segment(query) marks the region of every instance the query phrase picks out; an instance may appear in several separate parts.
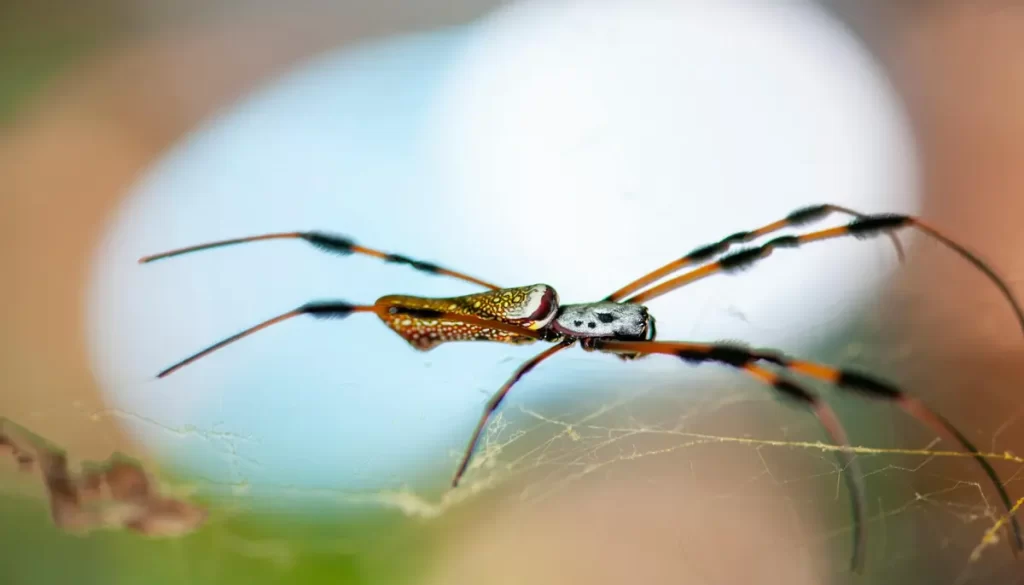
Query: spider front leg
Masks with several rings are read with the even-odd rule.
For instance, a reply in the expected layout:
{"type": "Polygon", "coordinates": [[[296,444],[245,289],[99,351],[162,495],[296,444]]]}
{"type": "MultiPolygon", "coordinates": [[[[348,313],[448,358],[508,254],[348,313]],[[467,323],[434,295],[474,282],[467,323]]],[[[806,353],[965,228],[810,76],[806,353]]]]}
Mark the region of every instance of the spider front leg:
{"type": "Polygon", "coordinates": [[[305,241],[322,251],[342,255],[359,254],[375,258],[390,263],[403,264],[425,273],[450,277],[481,286],[491,290],[499,290],[498,286],[458,271],[452,270],[430,262],[413,259],[403,255],[385,252],[357,244],[350,238],[343,236],[314,231],[308,232],[281,232],[217,241],[180,248],[157,254],[146,256],[140,259],[138,263],[148,263],[200,251],[260,241],[282,239],[296,239],[305,241]]]}
{"type": "MultiPolygon", "coordinates": [[[[745,243],[785,228],[797,226],[820,220],[834,213],[842,213],[859,218],[866,218],[868,215],[841,206],[830,204],[821,204],[798,209],[784,218],[751,231],[737,232],[722,239],[715,243],[699,247],[679,259],[669,263],[654,271],[647,274],[624,286],[604,299],[606,301],[617,302],[636,291],[687,266],[706,262],[727,251],[734,244],[745,243]]],[[[890,234],[900,260],[904,260],[904,252],[900,241],[894,234],[890,234]]]]}
{"type": "Polygon", "coordinates": [[[1012,307],[1022,332],[1024,332],[1024,310],[1014,297],[1008,285],[994,270],[973,253],[916,217],[900,215],[885,214],[870,216],[855,220],[847,225],[797,235],[779,236],[758,247],[742,250],[723,257],[717,261],[700,267],[673,278],[622,301],[628,303],[643,303],[664,295],[688,284],[716,274],[733,272],[745,269],[768,257],[778,248],[796,248],[808,243],[844,237],[867,238],[882,234],[887,234],[905,227],[914,227],[951,249],[988,277],[1012,307]]]}
{"type": "MultiPolygon", "coordinates": [[[[870,376],[856,372],[838,369],[812,362],[794,359],[774,351],[754,350],[735,344],[717,344],[678,342],[659,342],[597,341],[595,347],[601,351],[658,354],[674,356],[692,363],[716,362],[747,371],[758,361],[770,363],[795,373],[826,382],[841,390],[856,393],[873,399],[889,401],[911,416],[927,426],[941,436],[951,437],[976,460],[995,487],[1002,503],[1010,516],[1010,524],[1012,533],[1011,546],[1016,553],[1024,549],[1024,541],[1018,519],[1010,513],[1013,507],[1011,500],[993,467],[972,443],[949,421],[926,405],[922,400],[909,395],[892,385],[870,376]]],[[[825,427],[831,425],[816,411],[825,427]]],[[[837,419],[833,428],[842,431],[837,419]]]]}
{"type": "MultiPolygon", "coordinates": [[[[305,314],[320,319],[343,319],[355,313],[374,313],[419,349],[428,350],[434,345],[422,343],[408,334],[408,329],[400,325],[394,327],[395,318],[407,318],[413,328],[419,321],[432,321],[434,329],[444,322],[476,327],[479,331],[502,332],[510,336],[526,340],[547,340],[549,333],[545,330],[539,331],[513,324],[469,314],[456,313],[430,308],[395,304],[386,295],[372,305],[355,305],[343,300],[317,301],[308,303],[237,333],[193,354],[161,371],[156,377],[162,378],[232,343],[273,325],[305,314]]],[[[426,299],[426,301],[437,301],[437,299],[426,299]]]]}

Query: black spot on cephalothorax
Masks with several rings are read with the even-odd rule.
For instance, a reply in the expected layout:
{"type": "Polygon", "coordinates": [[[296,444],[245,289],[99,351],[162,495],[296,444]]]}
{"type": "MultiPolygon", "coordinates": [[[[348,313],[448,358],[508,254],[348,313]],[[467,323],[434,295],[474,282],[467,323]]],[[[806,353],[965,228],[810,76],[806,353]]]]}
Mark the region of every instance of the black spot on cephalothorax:
{"type": "Polygon", "coordinates": [[[614,322],[618,318],[612,314],[604,313],[598,313],[597,317],[599,321],[606,324],[614,322]]]}
{"type": "Polygon", "coordinates": [[[596,328],[596,322],[590,321],[592,322],[588,322],[588,327],[592,329],[596,328]]]}
{"type": "Polygon", "coordinates": [[[789,214],[786,219],[790,224],[795,226],[807,223],[818,219],[828,214],[831,210],[831,206],[827,205],[813,205],[801,208],[789,214]]]}
{"type": "Polygon", "coordinates": [[[583,325],[583,321],[581,320],[575,320],[574,323],[575,326],[579,327],[583,325]]]}

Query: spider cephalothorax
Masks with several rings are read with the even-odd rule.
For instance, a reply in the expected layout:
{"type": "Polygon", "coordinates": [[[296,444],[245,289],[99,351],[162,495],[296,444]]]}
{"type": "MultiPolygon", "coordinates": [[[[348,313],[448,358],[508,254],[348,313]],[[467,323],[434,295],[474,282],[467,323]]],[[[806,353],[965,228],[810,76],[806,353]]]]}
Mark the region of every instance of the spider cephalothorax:
{"type": "Polygon", "coordinates": [[[552,329],[566,337],[579,339],[598,338],[629,340],[651,340],[653,329],[651,325],[652,319],[646,307],[636,304],[626,304],[611,302],[563,305],[551,325],[552,329]]]}
{"type": "MultiPolygon", "coordinates": [[[[483,428],[514,384],[540,362],[578,342],[586,350],[606,352],[626,359],[650,355],[668,355],[692,364],[716,363],[739,370],[813,412],[831,439],[845,449],[836,451],[853,503],[854,542],[851,565],[856,571],[862,567],[864,546],[864,490],[857,460],[851,457],[845,431],[832,409],[813,392],[791,380],[796,375],[812,378],[870,398],[889,401],[937,432],[956,441],[976,459],[997,490],[1007,511],[1012,504],[995,471],[958,429],[924,403],[888,383],[865,374],[795,359],[776,351],[752,350],[739,344],[656,341],[655,320],[642,304],[700,279],[747,268],[770,256],[777,249],[794,249],[809,243],[847,236],[862,237],[889,234],[902,260],[903,250],[893,231],[910,226],[946,245],[982,271],[1009,301],[1023,331],[1024,313],[1003,280],[980,259],[916,217],[888,214],[866,215],[835,205],[815,205],[795,211],[782,219],[750,231],[742,231],[700,247],[620,288],[599,302],[559,306],[557,292],[548,285],[504,288],[439,265],[360,246],[348,238],[315,232],[288,232],[234,239],[193,246],[143,258],[145,262],[211,248],[269,239],[302,239],[322,249],[339,254],[361,254],[412,267],[423,272],[452,277],[489,289],[485,292],[453,298],[427,298],[405,295],[387,295],[371,305],[356,305],[343,301],[312,302],[273,318],[200,351],[160,372],[160,378],[230,343],[266,327],[298,315],[340,319],[356,312],[373,313],[416,348],[427,351],[447,341],[474,340],[521,344],[539,340],[557,343],[522,364],[490,399],[476,427],[451,483],[454,488],[466,471],[483,428]],[[855,220],[846,225],[794,235],[778,236],[758,246],[727,253],[733,245],[750,242],[785,228],[799,226],[837,212],[855,216],[855,220]],[[696,265],[688,271],[655,285],[683,268],[696,265]]],[[[1010,513],[1011,543],[1018,550],[1024,549],[1019,521],[1010,513]]]]}

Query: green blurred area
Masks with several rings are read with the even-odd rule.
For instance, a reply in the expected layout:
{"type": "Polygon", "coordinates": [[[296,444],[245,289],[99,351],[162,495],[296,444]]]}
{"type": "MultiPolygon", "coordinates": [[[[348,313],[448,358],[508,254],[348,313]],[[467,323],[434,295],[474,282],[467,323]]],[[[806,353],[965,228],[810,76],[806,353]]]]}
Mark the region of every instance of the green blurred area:
{"type": "Polygon", "coordinates": [[[86,35],[77,38],[64,36],[43,40],[16,34],[0,34],[0,71],[4,71],[0,79],[0,124],[9,123],[23,105],[53,77],[67,67],[68,63],[96,46],[97,40],[86,35]]]}
{"type": "Polygon", "coordinates": [[[422,569],[429,549],[424,534],[397,514],[371,514],[360,517],[280,515],[215,511],[205,528],[179,539],[154,539],[123,532],[96,532],[86,536],[66,535],[53,526],[44,501],[39,498],[0,497],[0,547],[4,551],[0,565],[0,583],[7,585],[94,585],[138,584],[157,585],[246,583],[255,585],[284,583],[323,584],[404,583],[410,575],[422,569]]]}
{"type": "MultiPolygon", "coordinates": [[[[61,531],[51,518],[46,484],[60,485],[61,472],[43,477],[41,470],[47,463],[30,453],[48,453],[76,460],[73,454],[16,422],[0,417],[0,443],[35,458],[27,473],[16,473],[8,462],[0,460],[0,585],[123,583],[199,584],[206,583],[387,583],[401,581],[423,561],[428,548],[422,541],[424,525],[408,521],[403,515],[376,508],[351,509],[329,505],[284,511],[249,510],[246,497],[202,490],[199,496],[181,494],[180,474],[164,469],[154,496],[181,499],[206,509],[210,515],[198,531],[176,538],[147,537],[131,531],[96,530],[85,535],[61,531]]],[[[103,462],[84,461],[66,470],[81,480],[84,473],[105,473],[116,461],[144,471],[146,463],[118,453],[103,462]]],[[[95,502],[81,507],[97,510],[95,502]]]]}
{"type": "Polygon", "coordinates": [[[12,0],[0,5],[0,124],[9,123],[22,108],[49,82],[71,66],[127,30],[123,19],[115,16],[125,13],[114,10],[114,2],[28,2],[12,0]]]}
{"type": "Polygon", "coordinates": [[[8,125],[52,80],[105,49],[113,49],[128,39],[149,37],[190,22],[201,22],[211,18],[234,0],[177,0],[173,2],[161,2],[157,0],[6,0],[0,3],[0,125],[8,125]]]}

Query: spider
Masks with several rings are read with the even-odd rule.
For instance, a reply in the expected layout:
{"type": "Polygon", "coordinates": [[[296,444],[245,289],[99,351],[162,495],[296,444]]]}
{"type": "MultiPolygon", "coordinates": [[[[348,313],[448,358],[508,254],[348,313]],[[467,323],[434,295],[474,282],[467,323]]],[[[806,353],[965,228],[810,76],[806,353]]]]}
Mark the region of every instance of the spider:
{"type": "MultiPolygon", "coordinates": [[[[231,343],[274,324],[301,315],[323,318],[344,318],[354,313],[373,313],[417,350],[428,351],[448,341],[484,341],[519,344],[543,341],[555,344],[523,363],[488,401],[453,476],[451,487],[457,487],[468,466],[484,427],[514,385],[536,365],[578,342],[584,350],[608,353],[629,360],[660,353],[694,364],[716,363],[737,369],[773,389],[778,396],[810,409],[839,449],[835,451],[850,493],[853,533],[850,570],[862,571],[866,539],[863,477],[838,416],[816,394],[791,379],[794,373],[873,399],[890,402],[940,435],[951,437],[972,454],[994,485],[1009,515],[1012,503],[995,471],[977,449],[954,425],[919,399],[874,376],[790,357],[774,350],[752,349],[741,344],[656,340],[655,318],[643,304],[702,278],[748,268],[781,248],[795,248],[809,243],[848,236],[866,238],[886,234],[892,239],[901,261],[905,255],[895,232],[911,226],[955,251],[986,275],[1008,300],[1023,331],[1024,312],[1003,280],[982,260],[917,217],[892,214],[864,214],[838,205],[822,204],[798,209],[783,218],[750,231],[741,231],[699,248],[633,281],[596,303],[560,304],[556,289],[543,283],[507,289],[436,264],[361,246],[349,238],[320,232],[290,232],[259,235],[195,245],[141,258],[141,264],[208,249],[271,239],[301,239],[328,253],[368,255],[387,262],[407,265],[422,272],[455,278],[489,289],[484,292],[451,298],[428,298],[405,295],[385,295],[371,305],[357,305],[341,300],[314,301],[244,330],[186,358],[157,374],[163,377],[231,343]],[[846,225],[794,235],[778,235],[760,245],[730,252],[733,245],[747,243],[784,229],[818,221],[837,212],[854,218],[846,225]],[[690,270],[638,292],[688,266],[690,270]]],[[[1024,550],[1019,522],[1011,516],[1013,551],[1024,550]]]]}

